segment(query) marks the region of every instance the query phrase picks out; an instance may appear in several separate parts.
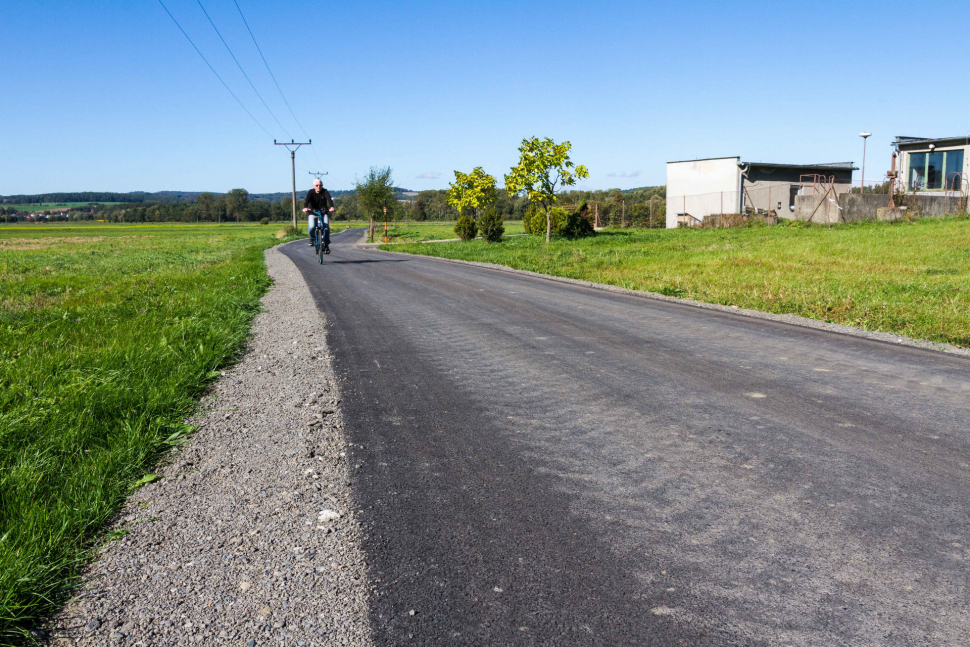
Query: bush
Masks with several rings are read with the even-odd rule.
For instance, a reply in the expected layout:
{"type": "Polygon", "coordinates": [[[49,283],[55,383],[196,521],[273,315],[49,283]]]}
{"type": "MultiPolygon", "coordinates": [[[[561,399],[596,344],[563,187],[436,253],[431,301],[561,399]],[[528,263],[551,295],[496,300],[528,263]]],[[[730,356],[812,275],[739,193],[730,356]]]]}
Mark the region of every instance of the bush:
{"type": "Polygon", "coordinates": [[[579,238],[594,235],[595,231],[591,223],[582,216],[580,212],[573,212],[568,215],[565,222],[559,230],[559,234],[565,237],[572,238],[579,238]]]}
{"type": "Polygon", "coordinates": [[[469,241],[473,239],[477,236],[477,226],[474,219],[466,215],[461,215],[455,223],[454,230],[458,237],[463,241],[469,241]]]}
{"type": "MultiPolygon", "coordinates": [[[[545,211],[540,208],[530,207],[523,217],[523,222],[526,232],[535,235],[544,236],[546,232],[547,220],[545,211]]],[[[555,236],[566,222],[567,214],[565,210],[555,206],[551,211],[551,233],[555,236]]]]}
{"type": "Polygon", "coordinates": [[[281,229],[277,232],[276,237],[278,239],[301,237],[305,236],[305,231],[291,225],[290,225],[281,229]]]}
{"type": "Polygon", "coordinates": [[[269,218],[265,217],[259,221],[261,225],[268,225],[270,221],[269,222],[269,218]]]}
{"type": "Polygon", "coordinates": [[[489,243],[496,242],[500,242],[504,234],[504,218],[493,209],[490,209],[478,219],[478,230],[482,238],[489,243]]]}

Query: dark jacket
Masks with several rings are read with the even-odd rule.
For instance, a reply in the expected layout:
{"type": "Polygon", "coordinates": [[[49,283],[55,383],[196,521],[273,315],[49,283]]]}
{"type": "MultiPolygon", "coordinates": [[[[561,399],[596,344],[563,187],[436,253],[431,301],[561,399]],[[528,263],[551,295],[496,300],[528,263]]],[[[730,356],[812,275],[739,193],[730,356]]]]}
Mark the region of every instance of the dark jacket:
{"type": "Polygon", "coordinates": [[[304,208],[308,208],[314,211],[326,212],[334,206],[333,200],[329,192],[325,188],[318,194],[314,189],[310,189],[307,194],[304,203],[304,208]]]}

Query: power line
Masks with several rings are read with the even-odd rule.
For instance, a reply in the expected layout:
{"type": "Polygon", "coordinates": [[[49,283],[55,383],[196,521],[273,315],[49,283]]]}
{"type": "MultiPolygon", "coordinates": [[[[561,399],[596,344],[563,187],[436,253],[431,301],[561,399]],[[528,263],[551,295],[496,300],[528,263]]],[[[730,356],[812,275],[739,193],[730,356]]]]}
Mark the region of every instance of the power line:
{"type": "Polygon", "coordinates": [[[233,0],[242,19],[263,61],[266,68],[292,116],[305,136],[309,139],[309,136],[296,116],[284,94],[278,82],[262,52],[254,35],[249,26],[247,21],[236,0],[233,0]]]}
{"type": "MultiPolygon", "coordinates": [[[[280,94],[291,115],[306,138],[311,139],[302,124],[296,116],[294,111],[289,103],[259,46],[257,41],[237,1],[233,0],[238,12],[244,23],[265,66],[280,94]]],[[[319,165],[323,166],[315,149],[311,149],[319,165]]],[[[308,161],[301,151],[301,155],[308,164],[308,161]]]]}
{"type": "Polygon", "coordinates": [[[270,108],[256,88],[221,34],[202,4],[200,0],[196,0],[211,25],[226,48],[251,87],[264,106],[276,122],[288,136],[288,132],[270,108]]]}
{"type": "Polygon", "coordinates": [[[208,61],[178,22],[164,4],[162,0],[158,0],[160,4],[205,63],[226,89],[230,93],[240,106],[263,131],[270,137],[271,134],[253,115],[233,92],[222,78],[208,61]]]}

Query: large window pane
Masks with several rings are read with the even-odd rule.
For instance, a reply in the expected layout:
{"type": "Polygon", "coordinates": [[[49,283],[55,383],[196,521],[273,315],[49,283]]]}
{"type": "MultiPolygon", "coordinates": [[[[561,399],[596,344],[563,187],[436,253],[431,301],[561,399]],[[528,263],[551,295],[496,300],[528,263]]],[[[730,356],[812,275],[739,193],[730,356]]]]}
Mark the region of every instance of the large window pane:
{"type": "Polygon", "coordinates": [[[963,173],[964,151],[961,150],[957,151],[946,151],[945,168],[945,177],[946,189],[956,191],[961,190],[961,175],[951,175],[952,173],[963,173]]]}
{"type": "Polygon", "coordinates": [[[928,161],[926,173],[926,189],[938,189],[942,188],[943,176],[943,152],[933,152],[928,155],[928,161]]]}
{"type": "Polygon", "coordinates": [[[925,175],[926,153],[909,153],[909,173],[908,182],[909,190],[920,190],[925,188],[925,175]]]}

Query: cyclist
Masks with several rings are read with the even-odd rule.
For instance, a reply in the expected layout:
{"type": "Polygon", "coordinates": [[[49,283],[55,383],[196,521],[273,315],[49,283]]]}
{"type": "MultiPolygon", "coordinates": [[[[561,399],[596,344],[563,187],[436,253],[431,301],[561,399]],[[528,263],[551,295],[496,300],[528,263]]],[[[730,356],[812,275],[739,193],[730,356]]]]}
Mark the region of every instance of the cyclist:
{"type": "Polygon", "coordinates": [[[329,191],[323,188],[320,178],[313,181],[313,188],[309,190],[305,198],[303,212],[308,214],[308,236],[310,240],[310,246],[314,245],[313,234],[317,218],[322,216],[323,220],[321,224],[324,234],[323,244],[325,253],[329,253],[330,234],[329,225],[329,215],[334,212],[334,203],[329,191]]]}

